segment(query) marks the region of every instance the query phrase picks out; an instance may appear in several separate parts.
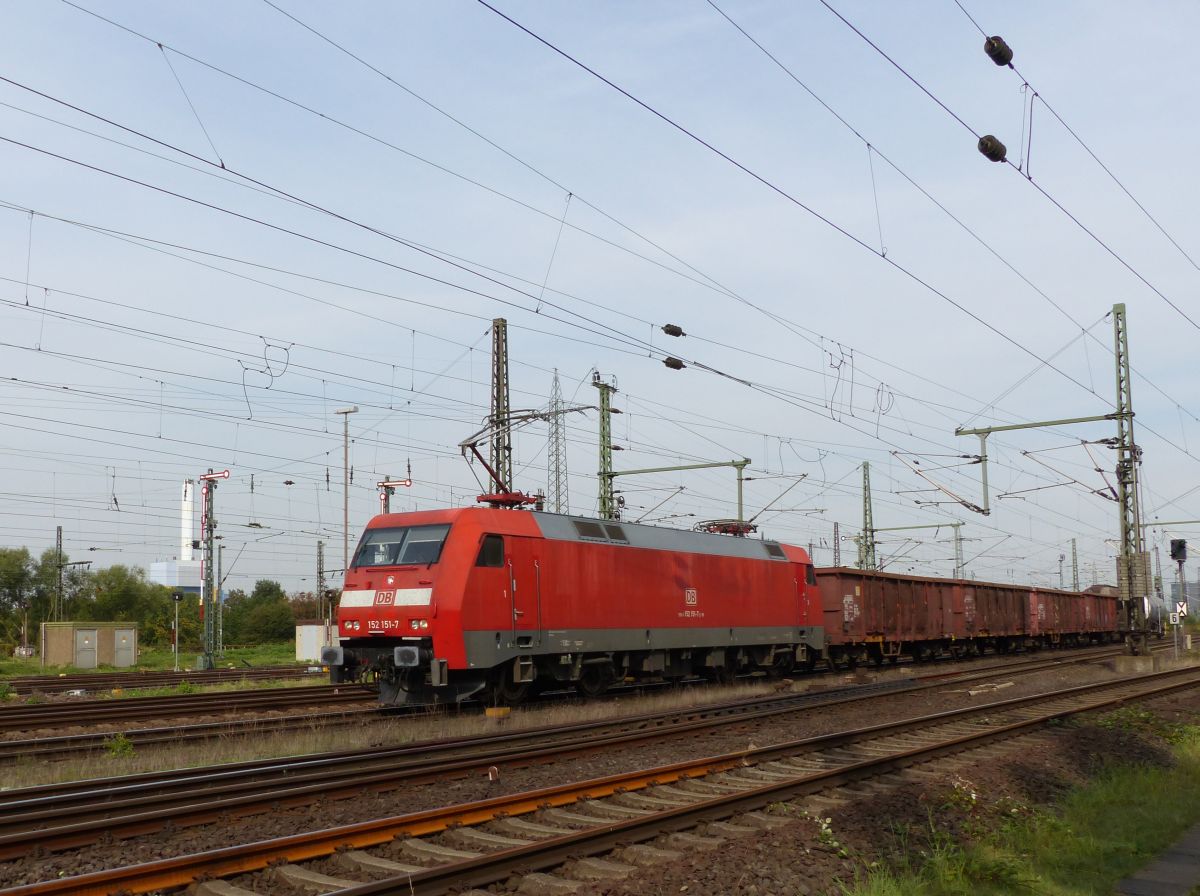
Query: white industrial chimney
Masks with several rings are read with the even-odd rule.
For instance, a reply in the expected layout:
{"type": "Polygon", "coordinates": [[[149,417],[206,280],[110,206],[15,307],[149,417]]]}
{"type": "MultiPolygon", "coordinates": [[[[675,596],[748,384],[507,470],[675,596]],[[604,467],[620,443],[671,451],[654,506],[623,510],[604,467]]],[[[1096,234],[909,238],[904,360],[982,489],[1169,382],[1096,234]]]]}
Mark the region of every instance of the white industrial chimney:
{"type": "Polygon", "coordinates": [[[194,508],[193,493],[194,481],[189,479],[184,481],[182,490],[180,542],[180,551],[178,559],[182,561],[190,561],[194,560],[193,547],[193,524],[194,508]]]}

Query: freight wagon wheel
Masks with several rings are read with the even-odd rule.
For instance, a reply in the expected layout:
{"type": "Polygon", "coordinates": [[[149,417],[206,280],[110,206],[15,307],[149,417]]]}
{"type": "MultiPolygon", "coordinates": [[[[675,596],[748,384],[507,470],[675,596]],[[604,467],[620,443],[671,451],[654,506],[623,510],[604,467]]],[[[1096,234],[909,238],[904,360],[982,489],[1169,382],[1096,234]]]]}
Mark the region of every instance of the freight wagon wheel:
{"type": "Polygon", "coordinates": [[[614,679],[611,667],[603,662],[584,665],[575,686],[578,693],[586,699],[596,699],[603,695],[611,685],[614,679]]]}

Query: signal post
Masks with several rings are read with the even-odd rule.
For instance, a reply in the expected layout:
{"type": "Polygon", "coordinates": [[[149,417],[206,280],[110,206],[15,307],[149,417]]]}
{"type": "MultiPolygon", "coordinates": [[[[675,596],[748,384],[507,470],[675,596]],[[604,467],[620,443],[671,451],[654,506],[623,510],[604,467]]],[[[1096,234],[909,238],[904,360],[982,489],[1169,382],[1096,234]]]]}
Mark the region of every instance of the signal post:
{"type": "Polygon", "coordinates": [[[216,523],[214,514],[215,492],[218,481],[230,478],[230,470],[226,470],[216,473],[210,468],[207,474],[201,475],[203,506],[201,529],[203,536],[203,555],[201,563],[202,584],[201,605],[201,614],[203,625],[202,653],[197,657],[196,668],[202,671],[214,669],[215,664],[214,657],[216,653],[216,605],[219,598],[216,571],[215,531],[216,523]]]}

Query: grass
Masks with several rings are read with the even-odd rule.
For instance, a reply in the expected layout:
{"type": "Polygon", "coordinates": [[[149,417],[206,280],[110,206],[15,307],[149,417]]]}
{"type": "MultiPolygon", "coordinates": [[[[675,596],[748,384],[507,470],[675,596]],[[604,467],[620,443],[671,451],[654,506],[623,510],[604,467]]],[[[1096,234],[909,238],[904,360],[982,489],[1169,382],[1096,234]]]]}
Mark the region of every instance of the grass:
{"type": "MultiPolygon", "coordinates": [[[[1072,792],[1057,811],[1036,810],[1022,814],[964,846],[950,840],[931,819],[930,846],[905,852],[896,870],[870,870],[856,886],[844,888],[846,896],[996,896],[1021,892],[1037,896],[1079,896],[1111,892],[1118,881],[1149,863],[1200,818],[1200,728],[1178,727],[1167,734],[1177,761],[1173,767],[1113,766],[1087,786],[1072,792]]],[[[1135,710],[1111,724],[1137,728],[1162,727],[1135,710]]]]}
{"type": "MultiPolygon", "coordinates": [[[[174,669],[174,655],[170,648],[152,648],[144,647],[140,650],[137,665],[131,669],[120,669],[110,666],[101,666],[95,669],[82,669],[71,666],[41,666],[38,658],[20,658],[8,657],[0,658],[0,679],[25,675],[105,673],[127,671],[169,671],[174,669]]],[[[248,647],[228,648],[216,664],[218,668],[239,668],[296,664],[294,642],[289,641],[248,647]]],[[[197,653],[194,649],[180,651],[179,660],[181,670],[194,669],[197,653]]]]}
{"type": "MultiPolygon", "coordinates": [[[[227,764],[251,760],[365,748],[383,748],[415,742],[498,732],[497,724],[475,712],[459,713],[446,711],[381,720],[373,715],[360,719],[353,716],[332,726],[318,726],[286,732],[256,731],[202,742],[135,749],[130,754],[116,754],[111,748],[102,754],[52,763],[30,759],[5,767],[3,789],[144,772],[227,764]]],[[[503,724],[503,731],[570,724],[755,697],[774,693],[770,686],[754,684],[722,688],[690,688],[592,703],[550,704],[516,708],[503,724]]]]}

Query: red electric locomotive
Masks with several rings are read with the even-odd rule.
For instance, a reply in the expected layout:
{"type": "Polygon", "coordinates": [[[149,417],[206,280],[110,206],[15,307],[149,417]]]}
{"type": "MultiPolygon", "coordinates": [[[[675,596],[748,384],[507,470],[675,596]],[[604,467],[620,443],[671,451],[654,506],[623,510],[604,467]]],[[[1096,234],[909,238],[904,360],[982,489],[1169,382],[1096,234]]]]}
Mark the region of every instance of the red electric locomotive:
{"type": "Polygon", "coordinates": [[[697,675],[724,680],[739,671],[792,669],[797,662],[810,665],[823,653],[822,612],[811,560],[803,549],[774,542],[537,512],[517,512],[479,507],[382,515],[372,518],[350,562],[338,612],[338,645],[322,651],[336,681],[375,680],[385,703],[450,703],[475,698],[517,703],[535,687],[573,686],[586,695],[597,695],[618,679],[675,679],[697,675]]]}

